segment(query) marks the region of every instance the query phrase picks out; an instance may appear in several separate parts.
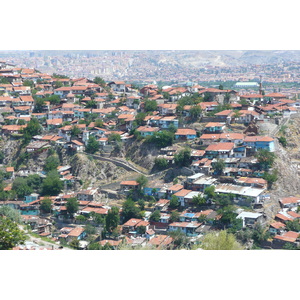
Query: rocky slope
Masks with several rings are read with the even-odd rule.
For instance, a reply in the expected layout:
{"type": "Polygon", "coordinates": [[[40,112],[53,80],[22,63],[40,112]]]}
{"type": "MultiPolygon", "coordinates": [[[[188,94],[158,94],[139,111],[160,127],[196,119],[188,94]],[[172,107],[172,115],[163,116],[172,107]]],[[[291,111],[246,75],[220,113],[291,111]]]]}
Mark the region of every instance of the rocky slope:
{"type": "Polygon", "coordinates": [[[88,156],[82,153],[77,153],[70,159],[70,164],[72,168],[73,175],[78,177],[87,185],[91,185],[98,184],[102,183],[102,184],[111,182],[116,180],[126,172],[124,169],[120,168],[109,162],[105,162],[94,159],[89,159],[88,156]]]}

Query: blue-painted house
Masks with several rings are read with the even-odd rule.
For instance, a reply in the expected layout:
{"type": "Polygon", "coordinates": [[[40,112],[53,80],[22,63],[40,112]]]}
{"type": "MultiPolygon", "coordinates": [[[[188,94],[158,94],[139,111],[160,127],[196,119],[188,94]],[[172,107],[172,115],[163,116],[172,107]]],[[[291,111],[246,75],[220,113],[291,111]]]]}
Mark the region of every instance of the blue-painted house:
{"type": "Polygon", "coordinates": [[[269,151],[270,152],[274,152],[275,150],[275,146],[274,139],[270,137],[266,136],[247,136],[244,140],[244,145],[248,146],[249,147],[255,148],[255,150],[257,150],[264,149],[269,151]]]}
{"type": "Polygon", "coordinates": [[[185,129],[177,129],[176,133],[175,134],[175,139],[190,140],[192,140],[196,138],[197,137],[196,132],[196,131],[192,129],[188,129],[184,128],[185,129]]]}
{"type": "Polygon", "coordinates": [[[223,132],[224,127],[225,129],[225,124],[224,124],[217,122],[210,122],[206,124],[205,128],[205,132],[208,133],[219,133],[223,132]]]}

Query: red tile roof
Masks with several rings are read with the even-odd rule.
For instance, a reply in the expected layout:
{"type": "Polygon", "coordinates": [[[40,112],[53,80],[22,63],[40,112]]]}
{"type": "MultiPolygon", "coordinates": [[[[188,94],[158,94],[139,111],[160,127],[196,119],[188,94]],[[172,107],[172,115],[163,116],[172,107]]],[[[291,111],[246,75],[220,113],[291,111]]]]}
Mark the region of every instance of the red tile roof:
{"type": "Polygon", "coordinates": [[[209,145],[205,150],[206,151],[229,151],[233,149],[234,147],[234,143],[226,142],[224,143],[218,143],[209,145]]]}

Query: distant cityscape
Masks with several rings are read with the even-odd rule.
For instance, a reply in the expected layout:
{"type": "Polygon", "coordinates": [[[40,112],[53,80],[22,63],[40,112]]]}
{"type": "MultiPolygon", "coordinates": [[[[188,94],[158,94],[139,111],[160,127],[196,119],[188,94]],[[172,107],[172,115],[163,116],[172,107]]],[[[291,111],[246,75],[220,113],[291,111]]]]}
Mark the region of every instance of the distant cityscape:
{"type": "Polygon", "coordinates": [[[265,82],[275,83],[284,82],[300,82],[300,57],[298,51],[268,51],[228,51],[152,51],[79,51],[44,51],[0,51],[0,58],[22,67],[33,67],[45,73],[62,73],[72,77],[85,77],[91,79],[99,75],[107,81],[111,80],[144,81],[172,81],[176,82],[191,81],[195,82],[208,81],[258,81],[261,74],[265,82]]]}
{"type": "Polygon", "coordinates": [[[72,78],[78,78],[82,77],[92,79],[97,76],[102,77],[105,81],[122,80],[132,83],[146,84],[151,83],[160,85],[158,86],[208,83],[212,87],[217,87],[222,82],[227,83],[225,88],[233,88],[238,90],[241,94],[245,94],[258,91],[258,89],[245,89],[236,87],[236,82],[259,82],[261,76],[266,92],[273,92],[280,91],[292,97],[299,93],[300,83],[300,51],[177,51],[173,50],[165,51],[160,50],[138,51],[112,51],[79,50],[65,51],[53,50],[33,51],[0,51],[0,59],[24,68],[34,68],[42,72],[50,74],[64,74],[72,78]]]}

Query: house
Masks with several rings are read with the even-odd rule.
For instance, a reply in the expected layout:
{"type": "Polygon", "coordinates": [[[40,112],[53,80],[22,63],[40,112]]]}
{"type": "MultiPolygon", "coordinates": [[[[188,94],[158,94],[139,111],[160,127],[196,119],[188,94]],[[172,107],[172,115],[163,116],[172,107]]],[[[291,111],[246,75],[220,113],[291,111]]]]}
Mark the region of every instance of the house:
{"type": "Polygon", "coordinates": [[[138,182],[133,180],[134,181],[122,181],[120,184],[120,192],[125,193],[129,192],[131,190],[136,190],[138,189],[139,183],[138,182]]]}
{"type": "Polygon", "coordinates": [[[77,152],[83,152],[84,150],[84,144],[81,142],[77,140],[71,140],[69,145],[69,149],[70,148],[77,152]]]}
{"type": "Polygon", "coordinates": [[[201,172],[202,173],[206,175],[210,175],[211,174],[212,164],[212,160],[211,160],[207,158],[203,158],[199,160],[197,160],[192,162],[191,167],[192,170],[197,173],[201,172]]]}
{"type": "Polygon", "coordinates": [[[48,150],[50,146],[49,142],[43,141],[31,141],[27,147],[26,145],[26,151],[29,153],[33,152],[38,153],[36,152],[40,153],[44,152],[48,150]]]}
{"type": "Polygon", "coordinates": [[[175,139],[188,140],[192,140],[196,138],[196,131],[192,129],[177,129],[176,133],[175,134],[175,139]]]}
{"type": "Polygon", "coordinates": [[[176,114],[176,109],[178,105],[176,104],[171,104],[165,103],[167,104],[160,104],[159,103],[158,108],[160,115],[165,116],[171,116],[176,114]]]}
{"type": "Polygon", "coordinates": [[[160,210],[161,212],[166,211],[167,211],[167,210],[169,206],[170,200],[166,199],[161,199],[155,203],[154,209],[156,210],[160,210]]]}
{"type": "Polygon", "coordinates": [[[147,231],[149,228],[150,223],[141,219],[132,218],[126,222],[122,225],[122,233],[127,234],[135,234],[137,229],[140,226],[145,226],[147,231]]]}
{"type": "Polygon", "coordinates": [[[163,129],[167,129],[172,125],[177,128],[178,128],[178,118],[177,120],[175,116],[168,116],[160,118],[159,118],[158,122],[160,127],[163,129]]]}
{"type": "Polygon", "coordinates": [[[280,222],[274,222],[270,224],[269,231],[272,234],[279,234],[283,233],[284,229],[285,231],[286,225],[284,223],[280,222]]]}
{"type": "Polygon", "coordinates": [[[28,125],[3,125],[2,128],[2,133],[5,134],[18,134],[22,133],[22,130],[28,125]]]}
{"type": "Polygon", "coordinates": [[[84,238],[86,235],[85,229],[83,227],[77,226],[79,227],[64,227],[60,230],[61,234],[58,236],[60,239],[64,239],[68,242],[72,241],[74,239],[80,240],[84,238]]]}
{"type": "Polygon", "coordinates": [[[276,235],[273,237],[273,241],[272,246],[275,248],[282,248],[284,245],[289,244],[297,246],[299,243],[298,236],[299,238],[299,233],[297,232],[291,231],[287,231],[289,232],[285,232],[281,235],[276,235]]]}
{"type": "Polygon", "coordinates": [[[140,133],[142,137],[152,136],[154,133],[159,131],[161,129],[158,127],[142,126],[139,127],[135,130],[140,133]]]}
{"type": "Polygon", "coordinates": [[[192,190],[182,189],[181,190],[175,193],[174,192],[174,196],[176,196],[178,200],[179,201],[181,206],[185,206],[185,198],[191,191],[192,193],[192,190]]]}
{"type": "Polygon", "coordinates": [[[246,136],[244,140],[244,145],[254,148],[256,151],[262,149],[268,150],[270,152],[274,152],[275,150],[275,148],[274,139],[270,137],[266,136],[246,136]]]}
{"type": "Polygon", "coordinates": [[[260,94],[246,94],[244,95],[240,95],[240,99],[242,100],[243,99],[247,100],[252,103],[255,104],[257,103],[255,102],[259,102],[263,101],[263,98],[264,96],[260,94]]]}
{"type": "Polygon", "coordinates": [[[225,122],[226,124],[230,124],[234,114],[234,111],[232,110],[226,110],[219,112],[215,114],[215,117],[217,121],[221,122],[225,122]]]}
{"type": "Polygon", "coordinates": [[[168,231],[174,231],[179,230],[186,234],[189,237],[197,236],[196,229],[198,229],[202,224],[203,223],[195,222],[172,222],[174,223],[170,223],[168,227],[168,231]]]}
{"type": "Polygon", "coordinates": [[[244,140],[245,136],[244,134],[238,133],[221,133],[219,137],[220,138],[220,142],[224,143],[227,142],[231,142],[235,144],[235,145],[242,144],[244,140]]]}
{"type": "Polygon", "coordinates": [[[208,211],[194,212],[184,211],[180,214],[179,221],[182,222],[197,222],[199,218],[201,215],[205,216],[212,215],[210,214],[214,211],[212,210],[206,210],[208,211]]]}
{"type": "Polygon", "coordinates": [[[213,101],[215,102],[200,102],[198,105],[201,107],[202,111],[209,112],[213,111],[218,106],[218,102],[217,102],[213,101]]]}
{"type": "Polygon", "coordinates": [[[77,199],[80,201],[92,201],[96,200],[96,198],[98,194],[98,189],[96,188],[94,189],[92,189],[82,190],[77,193],[77,199]]]}
{"type": "Polygon", "coordinates": [[[119,92],[124,93],[127,91],[126,85],[124,81],[113,81],[109,83],[108,82],[108,86],[115,92],[119,92]]]}
{"type": "Polygon", "coordinates": [[[47,128],[49,130],[51,130],[57,128],[62,125],[63,121],[62,118],[58,118],[60,119],[50,119],[46,120],[47,128]]]}
{"type": "Polygon", "coordinates": [[[206,124],[205,127],[204,131],[207,133],[219,133],[223,132],[224,128],[225,128],[225,124],[217,122],[210,122],[206,124]]]}
{"type": "Polygon", "coordinates": [[[6,167],[6,170],[5,168],[7,175],[8,173],[9,178],[14,178],[15,176],[15,172],[14,167],[6,167]]]}
{"type": "Polygon", "coordinates": [[[293,221],[293,220],[292,216],[284,214],[285,213],[281,212],[275,215],[275,221],[278,221],[284,223],[287,221],[293,221]]]}
{"type": "Polygon", "coordinates": [[[200,192],[196,191],[192,191],[185,196],[184,197],[184,202],[182,206],[186,206],[193,205],[193,198],[196,197],[200,196],[203,194],[200,192]]]}
{"type": "Polygon", "coordinates": [[[287,208],[292,209],[290,208],[298,207],[300,204],[300,198],[291,196],[287,197],[286,197],[279,200],[280,206],[283,208],[287,208]]]}
{"type": "Polygon", "coordinates": [[[235,144],[233,143],[228,142],[226,143],[218,143],[209,145],[205,150],[205,157],[210,158],[208,159],[217,158],[228,158],[233,156],[233,151],[235,144]]]}
{"type": "Polygon", "coordinates": [[[177,184],[169,186],[166,190],[166,196],[169,200],[170,199],[172,195],[180,191],[184,188],[184,186],[180,184],[177,184]]]}
{"type": "Polygon", "coordinates": [[[239,112],[239,116],[235,119],[237,119],[236,122],[237,123],[249,124],[250,123],[254,120],[259,118],[260,114],[255,111],[251,110],[240,110],[239,112]]]}
{"type": "Polygon", "coordinates": [[[263,215],[259,213],[255,213],[246,211],[242,211],[236,218],[238,219],[242,219],[243,223],[243,227],[252,227],[256,224],[258,223],[262,223],[263,219],[263,215]]]}
{"type": "Polygon", "coordinates": [[[166,249],[170,249],[170,246],[171,248],[173,242],[173,238],[167,235],[160,234],[153,237],[148,241],[147,245],[153,246],[156,248],[161,250],[166,249]]]}
{"type": "Polygon", "coordinates": [[[205,151],[203,150],[192,150],[191,153],[191,158],[193,162],[194,162],[198,160],[203,158],[205,154],[205,151]]]}
{"type": "Polygon", "coordinates": [[[250,186],[260,188],[267,188],[267,182],[266,180],[262,178],[248,177],[240,177],[236,179],[235,178],[235,183],[241,185],[246,186],[250,186]]]}
{"type": "Polygon", "coordinates": [[[215,186],[215,192],[218,193],[231,194],[235,195],[235,199],[239,202],[244,205],[248,205],[252,203],[255,204],[260,204],[263,200],[264,199],[263,194],[265,190],[266,189],[255,188],[247,186],[243,186],[232,184],[219,184],[215,186]]]}
{"type": "Polygon", "coordinates": [[[218,133],[214,134],[202,134],[199,138],[199,144],[202,145],[209,145],[213,143],[219,142],[220,140],[220,134],[216,134],[218,133]]]}

